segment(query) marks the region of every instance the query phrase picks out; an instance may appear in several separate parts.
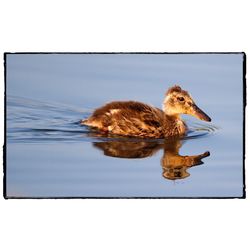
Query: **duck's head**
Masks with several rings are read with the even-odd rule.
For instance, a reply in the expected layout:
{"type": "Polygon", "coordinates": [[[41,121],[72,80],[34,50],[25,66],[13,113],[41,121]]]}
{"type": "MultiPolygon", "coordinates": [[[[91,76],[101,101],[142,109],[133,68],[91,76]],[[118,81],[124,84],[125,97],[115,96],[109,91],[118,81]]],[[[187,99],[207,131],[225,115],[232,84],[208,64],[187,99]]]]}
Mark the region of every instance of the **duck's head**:
{"type": "Polygon", "coordinates": [[[174,86],[169,89],[168,90],[165,97],[163,105],[163,109],[166,114],[169,115],[173,116],[177,116],[181,114],[187,114],[192,115],[199,119],[210,122],[211,118],[202,111],[195,103],[187,91],[180,89],[182,88],[178,86],[174,86]]]}

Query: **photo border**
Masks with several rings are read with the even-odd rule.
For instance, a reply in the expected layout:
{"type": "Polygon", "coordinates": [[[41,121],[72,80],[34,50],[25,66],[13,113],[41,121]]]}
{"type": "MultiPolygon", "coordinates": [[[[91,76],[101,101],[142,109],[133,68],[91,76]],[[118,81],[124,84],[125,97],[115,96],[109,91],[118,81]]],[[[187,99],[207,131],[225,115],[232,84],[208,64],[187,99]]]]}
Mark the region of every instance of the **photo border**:
{"type": "Polygon", "coordinates": [[[245,130],[246,122],[245,120],[246,110],[246,62],[247,60],[245,52],[4,52],[4,134],[3,157],[3,195],[4,199],[246,199],[245,161],[245,152],[246,154],[245,145],[245,130]],[[23,197],[7,196],[7,185],[6,181],[7,171],[7,110],[7,93],[6,89],[7,85],[7,66],[6,68],[7,55],[11,54],[72,54],[158,54],[219,54],[243,54],[243,60],[242,64],[243,70],[242,76],[243,92],[243,138],[243,153],[242,157],[243,169],[243,178],[242,183],[243,185],[242,196],[220,197],[204,197],[200,196],[194,197],[132,197],[134,196],[128,197],[68,197],[58,196],[52,197],[53,196],[45,197],[23,197]]]}

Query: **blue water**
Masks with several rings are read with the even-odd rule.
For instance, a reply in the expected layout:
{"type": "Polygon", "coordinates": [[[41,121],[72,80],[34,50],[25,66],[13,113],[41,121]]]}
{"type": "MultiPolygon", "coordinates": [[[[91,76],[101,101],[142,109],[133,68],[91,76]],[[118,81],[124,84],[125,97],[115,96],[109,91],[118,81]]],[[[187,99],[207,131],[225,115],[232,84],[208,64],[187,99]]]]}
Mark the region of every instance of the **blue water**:
{"type": "Polygon", "coordinates": [[[235,54],[107,54],[8,54],[6,62],[7,124],[7,144],[6,185],[7,197],[242,197],[243,191],[243,54],[235,54]],[[177,140],[157,140],[135,139],[112,136],[105,137],[99,133],[79,124],[80,119],[87,118],[93,110],[107,102],[115,100],[138,100],[161,108],[165,91],[176,82],[191,94],[197,105],[212,118],[212,123],[207,123],[188,116],[183,116],[190,129],[187,137],[177,140]],[[190,156],[184,163],[183,156],[203,155],[203,159],[197,156],[191,165],[190,156]]]}

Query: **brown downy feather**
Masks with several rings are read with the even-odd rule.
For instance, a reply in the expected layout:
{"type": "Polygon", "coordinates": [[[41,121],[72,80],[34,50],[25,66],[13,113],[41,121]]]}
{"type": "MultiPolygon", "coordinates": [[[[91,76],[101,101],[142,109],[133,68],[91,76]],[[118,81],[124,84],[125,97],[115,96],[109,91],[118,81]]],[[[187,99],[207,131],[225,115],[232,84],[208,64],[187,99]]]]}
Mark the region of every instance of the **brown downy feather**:
{"type": "Polygon", "coordinates": [[[166,93],[166,96],[173,93],[173,92],[177,92],[181,93],[182,91],[183,94],[187,94],[188,96],[188,92],[184,90],[182,90],[180,86],[176,85],[174,85],[174,86],[168,89],[166,93]]]}
{"type": "Polygon", "coordinates": [[[155,108],[143,103],[132,101],[128,101],[126,102],[112,102],[107,104],[100,108],[96,109],[91,117],[86,120],[82,121],[82,124],[94,127],[106,132],[110,132],[114,134],[128,136],[138,137],[161,138],[178,134],[180,134],[175,118],[167,117],[161,109],[155,108]]]}
{"type": "Polygon", "coordinates": [[[195,103],[187,91],[183,90],[176,84],[167,91],[163,104],[163,111],[159,109],[146,104],[134,101],[112,102],[107,104],[100,108],[96,109],[92,115],[87,120],[81,121],[81,124],[87,125],[98,129],[104,132],[108,132],[119,135],[136,137],[151,138],[163,138],[173,136],[182,136],[187,132],[187,127],[180,117],[180,114],[187,114],[192,115],[199,119],[210,122],[211,118],[202,111],[195,103]]]}

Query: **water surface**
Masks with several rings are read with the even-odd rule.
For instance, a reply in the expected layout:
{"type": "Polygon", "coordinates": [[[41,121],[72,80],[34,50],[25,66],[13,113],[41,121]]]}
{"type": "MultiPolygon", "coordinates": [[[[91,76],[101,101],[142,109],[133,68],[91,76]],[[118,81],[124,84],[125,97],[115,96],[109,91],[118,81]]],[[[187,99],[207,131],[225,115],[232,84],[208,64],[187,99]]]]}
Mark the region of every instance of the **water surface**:
{"type": "Polygon", "coordinates": [[[243,193],[243,130],[243,54],[163,54],[147,55],[117,54],[104,55],[76,54],[35,54],[31,55],[7,54],[7,74],[6,82],[7,102],[7,154],[6,187],[8,197],[241,197],[243,193]],[[188,116],[183,117],[191,129],[185,138],[173,140],[154,139],[156,140],[126,138],[114,136],[105,137],[99,133],[79,124],[80,119],[87,118],[95,108],[111,100],[137,100],[161,107],[165,91],[175,82],[190,92],[196,102],[212,119],[212,123],[203,122],[188,116]]]}

